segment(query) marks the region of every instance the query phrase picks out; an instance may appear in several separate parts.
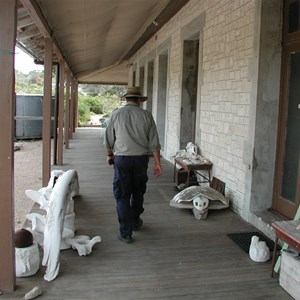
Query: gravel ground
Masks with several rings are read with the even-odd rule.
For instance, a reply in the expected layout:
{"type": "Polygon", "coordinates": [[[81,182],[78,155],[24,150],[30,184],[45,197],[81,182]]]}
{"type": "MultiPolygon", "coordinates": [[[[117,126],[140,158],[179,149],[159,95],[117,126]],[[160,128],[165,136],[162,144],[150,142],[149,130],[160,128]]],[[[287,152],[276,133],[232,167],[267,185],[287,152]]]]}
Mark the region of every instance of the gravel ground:
{"type": "Polygon", "coordinates": [[[37,190],[42,187],[42,140],[35,140],[31,141],[27,140],[27,141],[18,142],[14,144],[20,146],[20,150],[17,150],[13,153],[15,154],[14,159],[14,178],[15,200],[15,230],[22,228],[24,223],[26,220],[26,214],[30,213],[34,203],[31,199],[26,196],[25,191],[28,189],[37,190]]]}

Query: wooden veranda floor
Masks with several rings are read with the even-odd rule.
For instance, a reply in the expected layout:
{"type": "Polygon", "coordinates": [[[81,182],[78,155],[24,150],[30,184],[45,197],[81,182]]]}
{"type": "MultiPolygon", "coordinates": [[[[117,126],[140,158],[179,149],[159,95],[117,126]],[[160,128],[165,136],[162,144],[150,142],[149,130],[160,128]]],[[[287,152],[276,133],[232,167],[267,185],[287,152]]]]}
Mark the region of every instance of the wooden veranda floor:
{"type": "Polygon", "coordinates": [[[259,264],[250,260],[247,254],[227,237],[227,233],[256,230],[230,210],[210,212],[206,220],[196,220],[191,211],[178,209],[169,206],[169,201],[177,193],[174,189],[172,164],[163,160],[164,174],[158,179],[152,175],[153,160],[150,164],[148,189],[145,198],[144,227],[133,235],[135,240],[133,244],[124,244],[117,239],[118,226],[112,189],[113,167],[106,165],[106,156],[100,129],[77,129],[69,149],[64,151],[64,170],[76,169],[79,175],[80,196],[75,199],[76,222],[77,234],[91,236],[100,235],[103,241],[95,245],[91,254],[85,257],[80,257],[75,250],[62,250],[60,258],[61,263],[59,275],[53,282],[43,281],[44,267],[33,277],[17,278],[17,287],[14,293],[2,295],[0,299],[20,299],[35,286],[40,286],[44,292],[40,299],[92,299],[115,300],[154,299],[293,299],[279,286],[278,278],[270,278],[271,262],[259,264]]]}

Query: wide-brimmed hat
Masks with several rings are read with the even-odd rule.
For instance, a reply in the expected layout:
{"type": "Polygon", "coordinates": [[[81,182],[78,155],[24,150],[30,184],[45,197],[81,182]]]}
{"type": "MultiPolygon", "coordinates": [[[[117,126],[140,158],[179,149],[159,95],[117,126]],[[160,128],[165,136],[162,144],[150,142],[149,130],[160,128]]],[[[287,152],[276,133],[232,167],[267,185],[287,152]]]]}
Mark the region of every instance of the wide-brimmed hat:
{"type": "Polygon", "coordinates": [[[143,96],[141,93],[141,88],[139,87],[129,87],[128,86],[127,93],[122,96],[125,98],[139,98],[141,102],[143,102],[147,100],[148,98],[147,96],[143,96]]]}

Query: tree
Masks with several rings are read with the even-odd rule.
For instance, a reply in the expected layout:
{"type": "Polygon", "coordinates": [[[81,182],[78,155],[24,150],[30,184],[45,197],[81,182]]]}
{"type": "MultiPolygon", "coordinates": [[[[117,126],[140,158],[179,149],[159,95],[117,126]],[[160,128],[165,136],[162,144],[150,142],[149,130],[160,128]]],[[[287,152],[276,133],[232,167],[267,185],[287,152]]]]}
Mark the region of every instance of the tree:
{"type": "Polygon", "coordinates": [[[42,86],[43,86],[44,76],[43,78],[44,74],[41,72],[35,71],[31,71],[28,75],[28,82],[31,83],[36,84],[42,86]]]}
{"type": "Polygon", "coordinates": [[[88,107],[85,102],[81,99],[79,99],[78,104],[78,126],[80,127],[86,124],[90,121],[90,111],[88,107]]]}
{"type": "MultiPolygon", "coordinates": [[[[23,94],[43,94],[44,90],[44,72],[42,71],[32,71],[28,74],[25,74],[21,72],[16,70],[15,73],[16,80],[15,85],[15,89],[16,93],[23,94]]],[[[52,75],[52,80],[53,82],[52,87],[53,87],[52,91],[52,95],[55,95],[55,85],[56,75],[54,72],[52,75]]]]}
{"type": "Polygon", "coordinates": [[[107,85],[87,84],[82,84],[80,87],[83,94],[94,96],[99,95],[97,96],[110,95],[116,95],[119,97],[120,97],[125,94],[126,90],[126,86],[114,85],[107,85]]]}
{"type": "MultiPolygon", "coordinates": [[[[121,105],[120,97],[125,94],[126,90],[124,86],[104,85],[84,84],[79,86],[78,106],[79,124],[80,127],[89,123],[91,118],[91,113],[98,115],[105,118],[109,116],[112,111],[121,105]]],[[[32,71],[27,75],[16,70],[15,74],[16,76],[16,84],[15,89],[18,94],[43,94],[44,86],[43,88],[44,76],[44,71],[32,71]]],[[[52,95],[55,96],[55,84],[56,76],[54,67],[54,72],[52,76],[53,82],[52,87],[53,85],[52,95]]]]}

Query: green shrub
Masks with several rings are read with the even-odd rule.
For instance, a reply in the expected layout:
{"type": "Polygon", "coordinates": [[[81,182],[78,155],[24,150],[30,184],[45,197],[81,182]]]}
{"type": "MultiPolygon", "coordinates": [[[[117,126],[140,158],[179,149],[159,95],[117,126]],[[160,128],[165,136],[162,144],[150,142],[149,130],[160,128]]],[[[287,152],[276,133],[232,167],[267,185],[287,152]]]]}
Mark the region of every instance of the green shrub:
{"type": "Polygon", "coordinates": [[[102,99],[98,96],[81,96],[80,99],[81,101],[85,103],[85,104],[91,112],[95,113],[96,114],[102,114],[103,112],[103,99],[102,99]]]}
{"type": "MultiPolygon", "coordinates": [[[[105,86],[98,85],[100,86],[91,86],[88,95],[83,95],[79,92],[78,99],[79,126],[90,123],[90,115],[93,114],[99,115],[99,117],[108,118],[113,110],[121,106],[122,102],[121,104],[119,93],[123,92],[124,87],[119,87],[119,89],[115,88],[115,89],[111,88],[105,91],[105,86]],[[101,94],[95,95],[95,90],[96,92],[98,88],[98,90],[104,89],[101,94]],[[117,92],[118,90],[119,94],[113,94],[117,92]]],[[[88,88],[88,85],[85,87],[88,88]]]]}
{"type": "Polygon", "coordinates": [[[79,99],[78,104],[78,126],[80,127],[86,124],[90,121],[90,112],[89,108],[86,104],[85,101],[80,100],[82,99],[79,99]]]}

